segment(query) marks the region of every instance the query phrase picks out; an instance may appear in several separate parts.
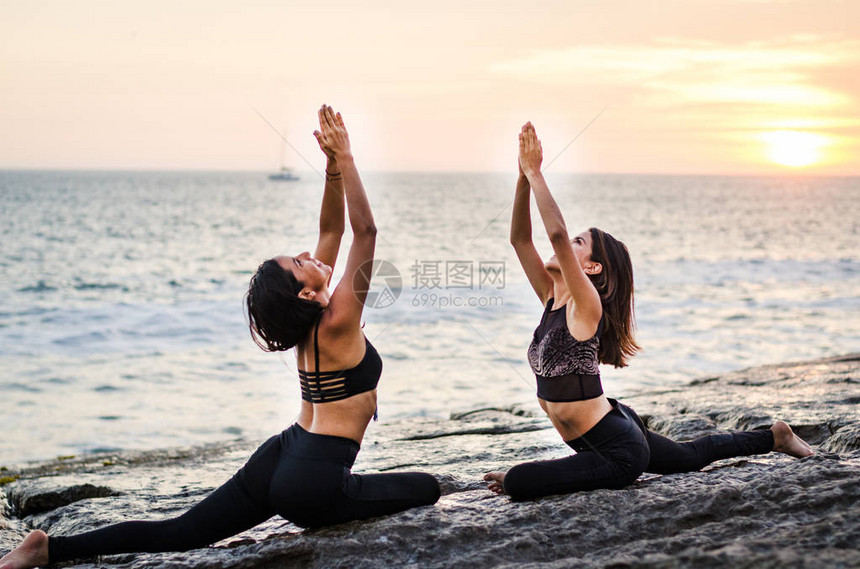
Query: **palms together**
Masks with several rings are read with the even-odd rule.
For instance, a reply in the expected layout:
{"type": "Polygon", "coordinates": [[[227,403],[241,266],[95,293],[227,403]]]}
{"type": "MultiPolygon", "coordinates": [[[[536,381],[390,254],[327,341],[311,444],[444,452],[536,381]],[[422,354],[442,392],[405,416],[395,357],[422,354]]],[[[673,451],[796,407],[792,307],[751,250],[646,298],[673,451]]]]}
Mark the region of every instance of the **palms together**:
{"type": "Polygon", "coordinates": [[[331,159],[335,159],[339,156],[347,155],[351,153],[351,148],[347,131],[340,112],[335,113],[331,106],[323,105],[318,112],[320,126],[320,130],[313,133],[317,140],[322,151],[331,159]]]}

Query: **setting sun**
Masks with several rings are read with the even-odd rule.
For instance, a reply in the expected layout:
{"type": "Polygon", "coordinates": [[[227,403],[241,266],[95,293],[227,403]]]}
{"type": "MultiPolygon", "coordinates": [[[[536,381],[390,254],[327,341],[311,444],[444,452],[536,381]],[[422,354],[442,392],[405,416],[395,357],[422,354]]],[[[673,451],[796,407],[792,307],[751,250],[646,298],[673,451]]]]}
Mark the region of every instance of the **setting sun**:
{"type": "Polygon", "coordinates": [[[821,148],[826,145],[827,141],[825,137],[812,133],[797,131],[773,131],[763,134],[762,138],[769,146],[769,159],[778,164],[791,167],[805,167],[819,162],[821,157],[821,148]]]}

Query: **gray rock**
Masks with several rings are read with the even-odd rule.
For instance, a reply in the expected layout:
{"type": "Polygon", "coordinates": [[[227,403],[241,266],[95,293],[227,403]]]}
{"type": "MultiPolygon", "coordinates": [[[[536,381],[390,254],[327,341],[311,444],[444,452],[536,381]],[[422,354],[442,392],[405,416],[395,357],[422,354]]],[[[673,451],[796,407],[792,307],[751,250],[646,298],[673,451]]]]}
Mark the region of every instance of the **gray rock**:
{"type": "MultiPolygon", "coordinates": [[[[620,490],[599,490],[518,503],[485,490],[482,473],[509,467],[521,461],[561,457],[570,453],[538,409],[482,409],[454,415],[448,420],[423,419],[376,425],[368,433],[355,470],[361,472],[423,469],[438,475],[444,494],[437,505],[371,520],[305,532],[277,517],[215,546],[183,553],[118,555],[83,561],[75,567],[118,566],[130,568],[408,567],[659,568],[694,567],[860,567],[860,417],[855,407],[860,400],[860,355],[804,363],[756,368],[694,382],[682,388],[629,394],[622,398],[656,431],[679,440],[721,430],[767,428],[776,419],[784,419],[817,446],[815,456],[797,460],[777,453],[719,461],[700,472],[662,476],[644,474],[633,486],[620,490]]],[[[54,535],[78,532],[129,519],[160,519],[181,513],[229,477],[244,462],[257,443],[235,442],[192,449],[87,457],[62,463],[48,462],[9,473],[21,478],[3,488],[12,496],[42,496],[88,485],[109,490],[111,496],[79,499],[29,516],[14,497],[16,516],[0,523],[0,550],[20,541],[24,526],[41,527],[54,535]]]]}
{"type": "Polygon", "coordinates": [[[845,453],[853,451],[860,451],[860,423],[855,423],[842,426],[835,431],[832,436],[826,439],[822,445],[822,449],[828,451],[836,453],[845,453]]]}
{"type": "Polygon", "coordinates": [[[51,479],[34,481],[28,484],[11,486],[8,496],[11,506],[12,514],[18,517],[24,517],[58,508],[81,500],[118,495],[118,493],[110,488],[87,483],[68,486],[58,486],[51,479]]]}
{"type": "Polygon", "coordinates": [[[649,416],[643,417],[643,421],[650,430],[660,433],[675,440],[688,440],[715,432],[717,430],[715,421],[709,417],[704,415],[683,413],[685,414],[665,415],[653,417],[649,416]]]}
{"type": "Polygon", "coordinates": [[[12,549],[27,535],[27,529],[25,523],[19,520],[8,518],[11,510],[4,490],[0,487],[0,551],[4,552],[12,549]]]}

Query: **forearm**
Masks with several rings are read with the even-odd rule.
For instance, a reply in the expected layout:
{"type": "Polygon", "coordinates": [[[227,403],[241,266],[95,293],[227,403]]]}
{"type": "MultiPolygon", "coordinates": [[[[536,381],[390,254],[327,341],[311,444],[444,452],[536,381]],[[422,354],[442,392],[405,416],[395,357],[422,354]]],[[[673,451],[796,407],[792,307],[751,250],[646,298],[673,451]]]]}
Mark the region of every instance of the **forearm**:
{"type": "Polygon", "coordinates": [[[537,206],[546,230],[551,242],[558,240],[567,241],[568,237],[566,226],[560,210],[555,200],[551,194],[542,173],[536,172],[527,174],[530,185],[535,196],[537,206]]]}
{"type": "Polygon", "coordinates": [[[376,229],[370,205],[353,158],[351,155],[338,156],[338,163],[341,169],[350,225],[355,235],[364,234],[376,234],[376,229]]]}
{"type": "Polygon", "coordinates": [[[328,159],[326,167],[326,179],[319,222],[320,234],[332,234],[343,235],[345,228],[345,218],[343,178],[336,160],[328,159]]]}
{"type": "Polygon", "coordinates": [[[530,185],[528,180],[522,173],[518,178],[513,206],[512,218],[510,236],[510,240],[512,244],[532,241],[532,232],[530,210],[530,185]]]}

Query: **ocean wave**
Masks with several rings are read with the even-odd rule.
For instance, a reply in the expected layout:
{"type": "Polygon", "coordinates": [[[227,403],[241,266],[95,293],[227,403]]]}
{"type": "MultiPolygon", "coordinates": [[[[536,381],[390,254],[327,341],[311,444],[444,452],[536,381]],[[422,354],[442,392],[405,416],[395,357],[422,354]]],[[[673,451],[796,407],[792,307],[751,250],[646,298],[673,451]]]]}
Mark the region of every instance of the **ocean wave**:
{"type": "Polygon", "coordinates": [[[97,283],[79,282],[73,286],[74,289],[79,291],[96,290],[120,290],[126,292],[130,291],[127,286],[115,283],[97,283]]]}
{"type": "Polygon", "coordinates": [[[44,281],[40,279],[37,284],[24,287],[17,289],[17,292],[28,293],[37,293],[52,292],[60,290],[56,287],[48,284],[44,281]]]}

